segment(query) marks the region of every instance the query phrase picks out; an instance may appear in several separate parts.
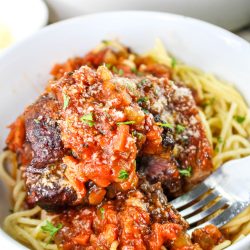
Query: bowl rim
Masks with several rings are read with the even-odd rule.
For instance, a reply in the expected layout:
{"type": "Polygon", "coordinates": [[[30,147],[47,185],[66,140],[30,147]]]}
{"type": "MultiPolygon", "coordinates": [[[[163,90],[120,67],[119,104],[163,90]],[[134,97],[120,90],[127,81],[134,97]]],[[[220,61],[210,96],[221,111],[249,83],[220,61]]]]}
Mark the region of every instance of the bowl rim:
{"type": "MultiPolygon", "coordinates": [[[[32,39],[37,36],[41,36],[51,30],[55,29],[59,26],[63,25],[66,23],[68,24],[76,22],[80,20],[84,20],[90,18],[98,18],[103,16],[116,15],[136,15],[145,16],[150,15],[155,18],[163,18],[161,19],[170,18],[174,20],[184,19],[188,22],[198,25],[204,26],[205,25],[208,29],[212,29],[218,32],[221,36],[225,35],[246,47],[250,48],[250,43],[244,39],[237,35],[223,28],[208,22],[198,19],[182,15],[165,12],[157,11],[133,10],[126,10],[122,11],[107,11],[96,13],[92,13],[78,16],[63,20],[44,26],[41,25],[41,29],[37,30],[29,36],[24,38],[20,41],[18,41],[11,46],[6,48],[0,55],[0,62],[4,56],[8,56],[9,53],[19,47],[20,47],[28,41],[32,39]]],[[[48,12],[48,8],[42,0],[37,0],[44,4],[44,5],[48,12]]],[[[45,20],[45,24],[47,23],[45,20]]]]}
{"type": "MultiPolygon", "coordinates": [[[[192,24],[204,26],[209,29],[211,29],[218,33],[219,36],[225,37],[225,36],[233,40],[248,49],[250,49],[250,45],[247,41],[233,33],[218,26],[201,20],[183,15],[174,14],[166,12],[153,11],[133,10],[127,10],[125,11],[110,11],[83,15],[71,18],[54,23],[34,32],[34,33],[9,47],[3,51],[0,55],[0,63],[4,61],[5,58],[9,56],[14,50],[18,49],[36,37],[43,36],[52,31],[58,27],[63,25],[77,22],[83,20],[95,18],[99,18],[112,15],[114,16],[125,15],[135,15],[139,18],[141,16],[150,16],[156,19],[167,19],[178,20],[183,19],[192,24]]],[[[13,238],[8,234],[0,226],[0,238],[2,243],[5,243],[18,249],[27,249],[26,246],[20,243],[13,238]]],[[[250,235],[246,236],[246,237],[227,249],[236,250],[240,247],[244,247],[250,245],[250,235]]],[[[48,14],[48,9],[46,5],[43,1],[39,0],[41,2],[45,5],[48,14]]]]}

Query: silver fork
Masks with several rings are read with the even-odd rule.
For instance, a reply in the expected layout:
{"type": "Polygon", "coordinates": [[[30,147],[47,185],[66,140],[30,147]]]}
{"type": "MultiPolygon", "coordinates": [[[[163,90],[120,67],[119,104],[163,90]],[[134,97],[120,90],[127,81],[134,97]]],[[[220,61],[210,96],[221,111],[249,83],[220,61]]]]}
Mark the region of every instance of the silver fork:
{"type": "Polygon", "coordinates": [[[170,202],[180,213],[187,221],[191,225],[189,230],[190,234],[195,228],[202,227],[208,224],[213,224],[219,227],[221,227],[250,205],[250,157],[246,157],[239,159],[230,161],[226,163],[217,170],[204,181],[192,190],[170,202]]]}

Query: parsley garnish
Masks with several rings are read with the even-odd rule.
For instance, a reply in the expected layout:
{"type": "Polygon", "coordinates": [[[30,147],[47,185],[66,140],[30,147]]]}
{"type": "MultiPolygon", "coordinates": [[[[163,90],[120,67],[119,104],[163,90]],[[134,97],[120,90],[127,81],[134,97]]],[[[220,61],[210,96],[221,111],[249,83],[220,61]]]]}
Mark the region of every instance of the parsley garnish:
{"type": "Polygon", "coordinates": [[[218,143],[222,143],[223,141],[221,137],[218,137],[218,143]]]}
{"type": "Polygon", "coordinates": [[[123,69],[119,69],[115,66],[112,66],[112,70],[114,73],[120,75],[121,77],[124,73],[123,69]]]}
{"type": "Polygon", "coordinates": [[[102,207],[100,208],[101,218],[104,219],[105,211],[106,210],[102,207]]]}
{"type": "Polygon", "coordinates": [[[109,69],[111,69],[112,65],[113,64],[107,63],[103,63],[103,67],[104,66],[109,69]]]}
{"type": "Polygon", "coordinates": [[[49,233],[50,236],[49,243],[51,242],[58,231],[62,228],[62,224],[57,224],[59,225],[55,226],[49,221],[46,221],[46,225],[42,226],[41,229],[45,232],[49,233]]]}
{"type": "Polygon", "coordinates": [[[94,124],[93,118],[93,114],[92,113],[88,113],[90,114],[83,115],[80,119],[82,122],[87,124],[91,127],[94,126],[95,122],[94,124]]]}
{"type": "Polygon", "coordinates": [[[176,129],[177,133],[180,134],[183,132],[184,132],[185,128],[185,127],[179,124],[177,124],[176,129]]]}
{"type": "Polygon", "coordinates": [[[236,115],[235,117],[234,115],[234,119],[240,124],[241,124],[245,121],[246,117],[242,116],[240,116],[236,115]]]}
{"type": "Polygon", "coordinates": [[[202,107],[204,108],[210,105],[213,105],[215,101],[215,98],[214,97],[212,98],[206,102],[202,103],[202,107]]]}
{"type": "Polygon", "coordinates": [[[122,76],[124,73],[125,72],[121,69],[119,69],[118,74],[118,75],[122,76]]]}
{"type": "Polygon", "coordinates": [[[148,101],[150,99],[147,97],[142,97],[140,98],[139,98],[137,102],[140,103],[148,101]]]}
{"type": "Polygon", "coordinates": [[[63,94],[63,98],[64,102],[63,107],[64,110],[68,107],[70,99],[69,95],[68,97],[64,92],[63,94]]]}
{"type": "Polygon", "coordinates": [[[132,67],[134,68],[131,68],[131,72],[135,74],[137,74],[137,70],[136,67],[132,67]]]}
{"type": "Polygon", "coordinates": [[[175,58],[172,58],[171,63],[171,67],[174,68],[176,66],[177,62],[175,58]]]}
{"type": "Polygon", "coordinates": [[[163,123],[157,122],[156,124],[159,126],[163,127],[167,127],[168,128],[173,129],[173,125],[168,123],[163,123]]]}
{"type": "Polygon", "coordinates": [[[142,111],[146,114],[150,114],[150,112],[146,109],[142,109],[142,111]]]}
{"type": "Polygon", "coordinates": [[[191,165],[190,167],[189,165],[187,169],[178,169],[178,170],[180,174],[181,175],[186,177],[190,177],[191,175],[192,169],[191,165]]]}
{"type": "Polygon", "coordinates": [[[117,125],[128,125],[133,124],[136,122],[134,121],[126,121],[124,122],[117,122],[117,125]]]}
{"type": "Polygon", "coordinates": [[[140,81],[140,85],[141,83],[142,85],[147,83],[147,79],[143,79],[140,81]]]}
{"type": "Polygon", "coordinates": [[[133,137],[137,137],[139,140],[143,138],[143,134],[139,132],[135,131],[133,131],[132,134],[133,137]]]}
{"type": "Polygon", "coordinates": [[[108,69],[111,69],[112,65],[113,64],[107,63],[106,66],[108,69]]]}
{"type": "Polygon", "coordinates": [[[119,174],[118,178],[123,180],[128,179],[129,175],[127,171],[125,170],[121,170],[119,173],[119,174]]]}
{"type": "Polygon", "coordinates": [[[106,40],[102,40],[102,43],[106,45],[107,45],[111,42],[107,40],[106,40]]]}
{"type": "Polygon", "coordinates": [[[118,70],[116,66],[114,66],[113,65],[112,70],[114,73],[118,74],[118,70]]]}

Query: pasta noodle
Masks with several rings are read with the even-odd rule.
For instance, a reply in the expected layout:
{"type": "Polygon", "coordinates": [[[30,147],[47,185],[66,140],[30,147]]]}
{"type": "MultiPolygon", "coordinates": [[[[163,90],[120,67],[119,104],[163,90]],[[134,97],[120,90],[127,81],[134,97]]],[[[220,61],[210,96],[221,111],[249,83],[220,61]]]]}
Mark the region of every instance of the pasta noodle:
{"type": "MultiPolygon", "coordinates": [[[[158,62],[166,65],[172,67],[173,79],[195,90],[200,101],[200,115],[206,130],[208,138],[214,149],[214,154],[213,161],[215,169],[228,160],[240,158],[250,154],[250,143],[248,138],[250,135],[250,118],[249,109],[243,98],[236,89],[211,75],[177,61],[173,64],[173,59],[166,51],[160,40],[156,40],[156,46],[146,54],[150,56],[158,62]]],[[[49,236],[41,230],[46,220],[51,220],[51,217],[45,211],[38,207],[30,209],[26,208],[24,204],[25,196],[25,190],[21,170],[17,168],[17,164],[14,153],[5,150],[0,156],[0,176],[12,191],[11,196],[13,203],[13,213],[6,217],[4,224],[4,229],[16,239],[26,245],[38,250],[49,249],[56,250],[57,246],[49,241],[49,236]],[[8,170],[8,165],[11,165],[11,171],[8,170]]],[[[250,233],[250,207],[244,211],[222,228],[229,235],[233,242],[238,240],[250,233]]],[[[213,249],[217,250],[224,249],[232,242],[228,240],[213,249]]],[[[115,250],[118,246],[118,242],[114,241],[110,249],[115,250]]],[[[134,65],[133,58],[131,55],[130,60],[126,60],[128,65],[134,65]]]]}

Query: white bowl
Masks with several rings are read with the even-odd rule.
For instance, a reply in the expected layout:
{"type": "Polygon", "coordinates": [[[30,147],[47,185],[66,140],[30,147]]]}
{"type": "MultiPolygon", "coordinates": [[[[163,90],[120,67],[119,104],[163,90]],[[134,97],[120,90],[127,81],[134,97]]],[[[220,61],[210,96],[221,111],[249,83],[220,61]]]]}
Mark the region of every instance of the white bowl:
{"type": "Polygon", "coordinates": [[[231,30],[236,30],[250,23],[250,0],[127,0],[125,1],[119,0],[47,0],[46,1],[50,9],[50,14],[51,21],[56,21],[85,14],[106,11],[129,10],[139,10],[162,11],[189,16],[209,22],[231,30]]]}
{"type": "MultiPolygon", "coordinates": [[[[0,149],[4,147],[4,141],[8,131],[6,125],[10,124],[24,109],[30,103],[35,100],[42,91],[49,77],[49,71],[54,63],[64,61],[68,58],[76,55],[80,56],[96,46],[101,40],[117,38],[124,43],[132,47],[135,51],[143,52],[153,47],[155,38],[159,37],[164,43],[169,51],[182,61],[212,73],[228,81],[233,82],[250,104],[250,44],[238,37],[222,29],[204,22],[182,16],[152,12],[115,12],[109,13],[96,14],[64,21],[47,27],[3,53],[0,57],[0,112],[1,116],[0,123],[0,149]]],[[[8,212],[9,207],[6,193],[2,187],[0,193],[0,223],[8,212]]],[[[1,249],[7,249],[7,245],[12,249],[22,249],[19,243],[14,242],[0,230],[0,235],[1,249]],[[5,244],[6,248],[1,248],[5,244]]],[[[239,245],[233,246],[229,249],[249,249],[250,238],[246,237],[239,245]]]]}
{"type": "Polygon", "coordinates": [[[12,37],[13,42],[19,41],[26,37],[47,24],[48,20],[48,9],[45,3],[41,0],[21,0],[23,1],[17,0],[0,0],[0,23],[6,27],[9,31],[12,37]]]}

